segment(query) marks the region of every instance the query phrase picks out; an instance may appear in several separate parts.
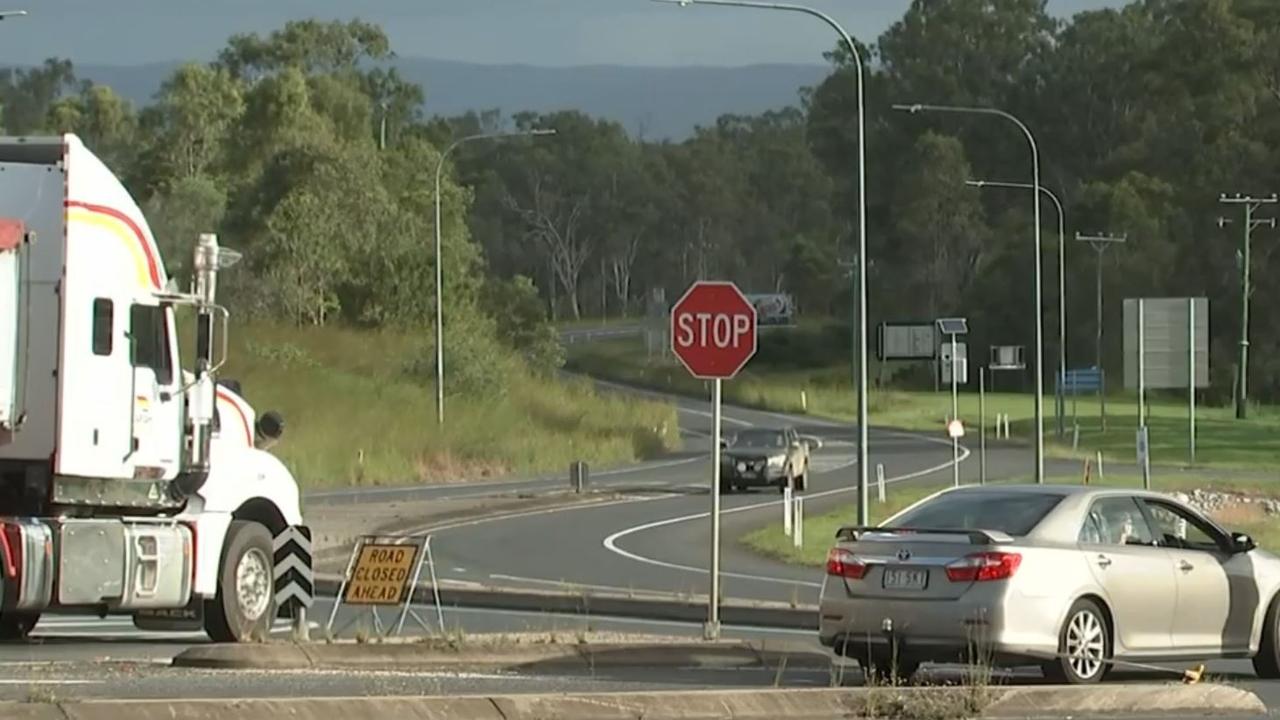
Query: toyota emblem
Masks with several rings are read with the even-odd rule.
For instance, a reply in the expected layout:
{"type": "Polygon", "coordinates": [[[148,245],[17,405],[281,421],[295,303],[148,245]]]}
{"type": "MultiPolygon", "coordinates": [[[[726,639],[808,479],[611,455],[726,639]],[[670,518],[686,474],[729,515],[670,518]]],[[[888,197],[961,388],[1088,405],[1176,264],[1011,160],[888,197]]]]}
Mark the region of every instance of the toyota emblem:
{"type": "Polygon", "coordinates": [[[903,548],[904,549],[899,549],[896,556],[899,561],[906,561],[911,558],[911,554],[910,550],[903,548]]]}

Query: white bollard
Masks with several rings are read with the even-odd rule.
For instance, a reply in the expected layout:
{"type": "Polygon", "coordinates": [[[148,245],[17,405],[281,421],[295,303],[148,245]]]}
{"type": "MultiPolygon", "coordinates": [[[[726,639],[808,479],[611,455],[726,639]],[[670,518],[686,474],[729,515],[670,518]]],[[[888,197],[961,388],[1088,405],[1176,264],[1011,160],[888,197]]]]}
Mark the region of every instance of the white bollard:
{"type": "Polygon", "coordinates": [[[793,533],[793,543],[795,548],[802,548],[803,544],[803,519],[804,513],[803,509],[804,497],[797,497],[794,501],[794,505],[795,515],[793,533]]]}
{"type": "Polygon", "coordinates": [[[886,500],[886,487],[884,467],[883,464],[877,464],[876,472],[878,491],[878,498],[880,503],[884,503],[886,500]]]}
{"type": "Polygon", "coordinates": [[[1103,454],[1100,450],[1096,454],[1096,461],[1098,472],[1099,482],[1105,479],[1104,469],[1103,468],[1103,454]]]}
{"type": "Polygon", "coordinates": [[[806,391],[802,390],[801,393],[801,397],[802,409],[804,413],[808,413],[808,408],[807,395],[806,391]]]}
{"type": "Polygon", "coordinates": [[[792,515],[793,511],[792,506],[793,502],[792,489],[789,484],[784,488],[783,495],[784,525],[784,534],[789,537],[792,535],[792,515]]]}

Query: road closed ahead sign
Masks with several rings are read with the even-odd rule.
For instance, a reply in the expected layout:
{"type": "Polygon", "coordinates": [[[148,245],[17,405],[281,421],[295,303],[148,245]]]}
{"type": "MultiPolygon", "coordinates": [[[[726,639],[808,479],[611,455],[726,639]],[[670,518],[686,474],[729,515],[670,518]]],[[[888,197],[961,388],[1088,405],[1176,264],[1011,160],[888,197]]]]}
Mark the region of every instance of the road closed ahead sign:
{"type": "Polygon", "coordinates": [[[755,353],[757,348],[757,315],[754,307],[734,284],[725,282],[700,282],[693,285],[685,295],[673,306],[671,335],[674,353],[694,376],[703,379],[728,379],[736,375],[755,353]]]}
{"type": "Polygon", "coordinates": [[[419,549],[416,545],[370,543],[362,546],[356,560],[344,598],[345,603],[353,605],[397,605],[403,602],[405,589],[411,581],[419,549]]]}

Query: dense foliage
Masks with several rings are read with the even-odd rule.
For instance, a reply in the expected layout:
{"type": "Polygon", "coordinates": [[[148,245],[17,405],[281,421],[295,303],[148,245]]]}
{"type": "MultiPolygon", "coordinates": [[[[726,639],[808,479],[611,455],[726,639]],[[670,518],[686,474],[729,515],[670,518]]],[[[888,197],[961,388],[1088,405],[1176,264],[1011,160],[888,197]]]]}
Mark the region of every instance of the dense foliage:
{"type": "MultiPolygon", "coordinates": [[[[455,148],[443,192],[448,322],[484,330],[542,366],[559,363],[534,301],[557,317],[636,315],[651,288],[663,288],[669,301],[696,278],[731,278],[750,291],[790,291],[809,315],[847,314],[857,217],[856,82],[848,47],[827,53],[833,72],[794,106],[752,117],[725,116],[680,143],[628,136],[622,125],[569,110],[545,115],[478,112],[459,118],[426,117],[422,92],[387,69],[392,52],[380,29],[361,23],[296,22],[267,37],[234,37],[214,64],[187,66],[170,78],[152,105],[136,113],[106,88],[80,85],[66,60],[0,77],[0,98],[6,130],[73,129],[128,175],[168,243],[184,243],[195,230],[216,225],[252,254],[237,299],[254,310],[298,323],[426,324],[433,312],[432,173],[443,149],[475,132],[555,128],[557,136],[467,143],[455,148]]],[[[1270,0],[1144,0],[1059,21],[1047,15],[1044,0],[915,0],[902,20],[859,50],[866,60],[869,286],[872,322],[962,314],[971,319],[973,355],[991,343],[1032,345],[1032,201],[1029,191],[967,187],[965,179],[1030,182],[1029,148],[1015,126],[993,117],[894,113],[891,104],[916,102],[1001,108],[1029,124],[1040,146],[1043,180],[1066,204],[1068,350],[1076,367],[1094,363],[1095,253],[1071,239],[1076,231],[1127,234],[1129,242],[1103,256],[1108,368],[1120,372],[1122,298],[1201,295],[1211,299],[1215,389],[1229,393],[1240,327],[1238,266],[1243,212],[1218,203],[1220,193],[1269,194],[1280,189],[1280,5],[1270,0]]],[[[1280,316],[1268,311],[1280,300],[1274,232],[1255,232],[1251,386],[1255,398],[1280,396],[1280,316]]],[[[1057,353],[1057,217],[1052,204],[1043,204],[1046,358],[1057,353]]]]}

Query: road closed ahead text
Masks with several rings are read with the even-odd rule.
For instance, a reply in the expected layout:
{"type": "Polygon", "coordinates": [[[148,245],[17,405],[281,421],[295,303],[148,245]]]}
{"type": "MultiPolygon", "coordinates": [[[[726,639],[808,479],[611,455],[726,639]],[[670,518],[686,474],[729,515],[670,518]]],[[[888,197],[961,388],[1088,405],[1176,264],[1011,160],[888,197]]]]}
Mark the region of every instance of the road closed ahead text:
{"type": "Polygon", "coordinates": [[[418,552],[417,546],[368,544],[362,547],[353,570],[344,600],[347,604],[382,605],[394,605],[400,603],[404,597],[404,590],[412,578],[414,565],[418,552]]]}

